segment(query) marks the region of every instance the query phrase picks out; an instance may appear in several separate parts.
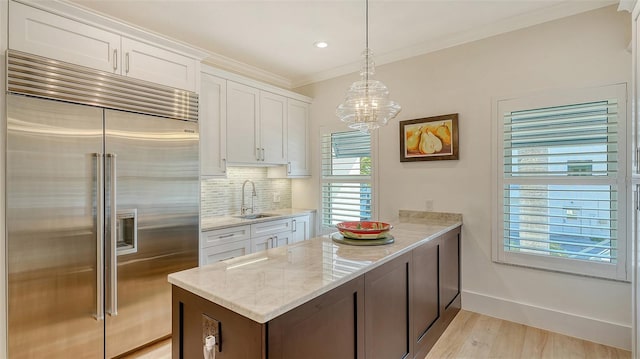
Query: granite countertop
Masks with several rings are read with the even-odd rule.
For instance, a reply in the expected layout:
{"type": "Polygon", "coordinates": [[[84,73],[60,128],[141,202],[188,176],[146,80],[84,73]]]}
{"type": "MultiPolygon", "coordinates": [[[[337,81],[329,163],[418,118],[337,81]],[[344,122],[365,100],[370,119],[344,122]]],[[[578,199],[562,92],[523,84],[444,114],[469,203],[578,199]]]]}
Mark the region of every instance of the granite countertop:
{"type": "Polygon", "coordinates": [[[236,216],[223,216],[203,217],[201,220],[201,231],[208,231],[236,226],[262,222],[293,217],[304,214],[315,213],[316,209],[306,209],[289,208],[285,209],[278,209],[263,211],[259,212],[272,215],[271,216],[262,218],[250,219],[237,218],[236,216]]]}
{"type": "Polygon", "coordinates": [[[393,244],[378,246],[353,246],[335,243],[327,236],[314,238],[309,240],[175,273],[168,275],[170,283],[235,312],[259,323],[264,323],[383,264],[444,233],[462,225],[461,215],[453,214],[433,214],[426,212],[400,211],[400,219],[391,222],[394,227],[391,232],[395,239],[393,244]]]}

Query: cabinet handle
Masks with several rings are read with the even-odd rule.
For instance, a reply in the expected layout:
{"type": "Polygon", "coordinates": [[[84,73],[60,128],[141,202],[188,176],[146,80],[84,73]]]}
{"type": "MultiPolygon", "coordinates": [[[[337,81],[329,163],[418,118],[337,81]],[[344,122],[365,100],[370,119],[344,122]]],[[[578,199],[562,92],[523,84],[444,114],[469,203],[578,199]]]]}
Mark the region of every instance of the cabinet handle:
{"type": "Polygon", "coordinates": [[[265,149],[263,148],[261,148],[262,156],[261,154],[262,161],[265,161],[265,149]]]}
{"type": "Polygon", "coordinates": [[[636,184],[635,192],[636,198],[635,205],[635,209],[636,211],[640,211],[640,185],[638,184],[636,184]]]}
{"type": "Polygon", "coordinates": [[[227,163],[225,158],[223,158],[222,161],[223,166],[222,171],[224,173],[226,173],[227,169],[227,163]]]}
{"type": "Polygon", "coordinates": [[[640,147],[637,147],[636,150],[636,159],[635,157],[636,163],[636,173],[639,173],[640,171],[640,147]]]}
{"type": "Polygon", "coordinates": [[[288,162],[287,165],[287,173],[290,174],[291,174],[291,162],[288,162]]]}
{"type": "Polygon", "coordinates": [[[220,239],[224,238],[228,238],[234,236],[234,233],[231,233],[227,234],[219,236],[220,239]]]}
{"type": "Polygon", "coordinates": [[[128,51],[125,55],[125,71],[128,75],[129,71],[129,55],[128,51]]]}
{"type": "Polygon", "coordinates": [[[114,49],[113,54],[113,70],[116,71],[118,67],[117,62],[117,49],[114,49]]]}
{"type": "Polygon", "coordinates": [[[297,224],[296,219],[293,219],[292,222],[292,232],[296,232],[297,230],[297,224]]]}
{"type": "Polygon", "coordinates": [[[257,147],[256,150],[256,157],[259,162],[261,159],[260,155],[261,153],[260,148],[257,147]]]}

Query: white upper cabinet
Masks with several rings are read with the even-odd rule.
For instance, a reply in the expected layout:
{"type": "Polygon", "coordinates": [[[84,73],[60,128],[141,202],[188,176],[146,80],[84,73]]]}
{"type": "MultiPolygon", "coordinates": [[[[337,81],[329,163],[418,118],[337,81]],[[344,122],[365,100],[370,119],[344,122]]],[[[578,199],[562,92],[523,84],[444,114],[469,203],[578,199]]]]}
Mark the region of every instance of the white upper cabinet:
{"type": "Polygon", "coordinates": [[[274,165],[286,163],[286,149],[285,145],[286,127],[286,97],[259,90],[254,87],[228,81],[227,88],[227,151],[229,163],[239,165],[274,165]]]}
{"type": "Polygon", "coordinates": [[[226,176],[226,148],[227,96],[226,80],[212,75],[205,72],[204,66],[201,74],[199,104],[200,148],[200,172],[202,176],[226,176]]]}
{"type": "Polygon", "coordinates": [[[310,108],[309,103],[289,98],[287,100],[286,125],[287,130],[285,138],[286,150],[286,166],[274,167],[268,169],[268,176],[271,178],[300,178],[309,177],[311,173],[309,140],[310,124],[310,108]]]}
{"type": "Polygon", "coordinates": [[[288,152],[287,177],[303,177],[310,176],[310,161],[309,138],[309,104],[298,100],[288,99],[287,114],[288,112],[287,121],[288,135],[287,140],[288,152]]]}
{"type": "Polygon", "coordinates": [[[119,71],[118,62],[121,36],[117,34],[93,27],[70,19],[14,2],[9,3],[9,48],[100,70],[111,72],[119,71]]]}
{"type": "Polygon", "coordinates": [[[286,140],[286,116],[287,98],[282,96],[263,91],[260,91],[260,119],[259,132],[260,146],[262,154],[262,162],[269,164],[283,164],[287,162],[286,147],[285,138],[286,140]]]}
{"type": "Polygon", "coordinates": [[[237,164],[256,164],[261,162],[262,154],[258,139],[258,133],[259,129],[258,124],[260,91],[255,88],[230,81],[227,82],[227,159],[230,163],[237,164]]]}
{"type": "Polygon", "coordinates": [[[123,75],[142,80],[158,83],[177,88],[190,90],[195,92],[195,81],[197,62],[194,60],[179,54],[135,40],[124,37],[122,39],[121,72],[123,75]]]}
{"type": "Polygon", "coordinates": [[[9,7],[9,48],[49,58],[164,85],[196,92],[196,77],[199,66],[199,60],[192,58],[153,44],[136,40],[114,31],[89,25],[84,22],[11,1],[9,7]]]}

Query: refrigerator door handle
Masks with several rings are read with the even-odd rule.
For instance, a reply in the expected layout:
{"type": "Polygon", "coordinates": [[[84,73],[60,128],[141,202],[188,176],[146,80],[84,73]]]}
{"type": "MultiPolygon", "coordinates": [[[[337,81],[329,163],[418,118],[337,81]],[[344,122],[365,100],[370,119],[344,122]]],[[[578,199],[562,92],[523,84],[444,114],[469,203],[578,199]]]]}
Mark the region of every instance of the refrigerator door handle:
{"type": "Polygon", "coordinates": [[[110,212],[109,216],[110,230],[110,242],[109,249],[110,271],[109,279],[110,299],[110,307],[107,313],[111,316],[117,316],[117,301],[118,297],[117,292],[117,232],[117,205],[116,201],[117,185],[116,154],[106,154],[110,159],[110,179],[109,186],[110,212]]]}
{"type": "Polygon", "coordinates": [[[102,153],[95,153],[96,161],[96,246],[96,271],[97,275],[96,282],[96,320],[99,321],[104,320],[104,234],[104,184],[103,159],[104,157],[102,153]]]}

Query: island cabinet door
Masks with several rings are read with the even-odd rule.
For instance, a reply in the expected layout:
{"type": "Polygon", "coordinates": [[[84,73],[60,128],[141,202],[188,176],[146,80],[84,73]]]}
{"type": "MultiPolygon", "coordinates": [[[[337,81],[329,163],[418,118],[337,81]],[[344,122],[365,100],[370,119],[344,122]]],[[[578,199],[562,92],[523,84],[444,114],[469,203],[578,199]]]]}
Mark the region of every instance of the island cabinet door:
{"type": "Polygon", "coordinates": [[[444,312],[443,314],[445,322],[450,322],[460,309],[460,228],[446,233],[441,238],[441,254],[440,265],[441,295],[440,299],[441,303],[441,307],[444,307],[444,312]]]}
{"type": "Polygon", "coordinates": [[[216,323],[219,331],[217,337],[220,345],[215,346],[215,359],[266,359],[266,349],[264,343],[266,325],[258,323],[189,292],[172,285],[172,359],[203,359],[204,338],[211,333],[216,323]]]}
{"type": "Polygon", "coordinates": [[[364,359],[364,278],[360,276],[272,320],[267,323],[268,359],[326,359],[330,358],[341,359],[364,359]]]}
{"type": "Polygon", "coordinates": [[[407,253],[365,274],[365,350],[367,359],[393,359],[412,358],[410,334],[410,290],[409,275],[411,260],[411,253],[407,253]]]}
{"type": "Polygon", "coordinates": [[[411,278],[412,305],[411,310],[413,322],[412,331],[412,337],[414,348],[415,358],[424,358],[427,353],[435,343],[440,335],[440,327],[437,322],[440,317],[439,290],[439,254],[442,241],[438,238],[425,243],[412,251],[411,278]]]}

